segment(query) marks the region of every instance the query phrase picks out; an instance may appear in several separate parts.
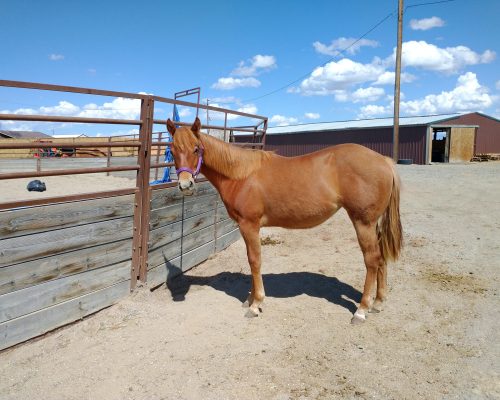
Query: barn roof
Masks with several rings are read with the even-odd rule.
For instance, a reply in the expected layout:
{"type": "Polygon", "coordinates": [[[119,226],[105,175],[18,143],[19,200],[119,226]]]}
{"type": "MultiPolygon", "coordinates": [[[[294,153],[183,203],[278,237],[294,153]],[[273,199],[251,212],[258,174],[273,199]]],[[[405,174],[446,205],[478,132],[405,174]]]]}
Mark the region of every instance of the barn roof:
{"type": "Polygon", "coordinates": [[[42,138],[49,138],[52,137],[41,132],[33,131],[18,131],[0,130],[0,137],[6,138],[21,139],[42,138]]]}
{"type": "MultiPolygon", "coordinates": [[[[391,127],[393,126],[393,117],[388,118],[382,118],[344,121],[303,124],[283,126],[273,127],[267,129],[267,134],[289,134],[302,132],[325,131],[374,128],[391,127]]],[[[442,122],[459,117],[465,114],[459,113],[455,113],[451,114],[447,114],[409,117],[400,117],[399,122],[400,126],[411,126],[428,125],[442,122]]]]}

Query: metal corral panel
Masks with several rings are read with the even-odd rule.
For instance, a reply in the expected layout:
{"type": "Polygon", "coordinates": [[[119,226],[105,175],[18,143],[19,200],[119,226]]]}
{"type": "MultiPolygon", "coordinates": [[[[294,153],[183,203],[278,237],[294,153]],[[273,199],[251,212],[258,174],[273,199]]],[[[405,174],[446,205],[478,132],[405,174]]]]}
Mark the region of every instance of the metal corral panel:
{"type": "MultiPolygon", "coordinates": [[[[266,136],[266,150],[276,151],[278,154],[286,156],[295,156],[309,153],[330,146],[345,143],[355,143],[363,145],[386,156],[392,157],[392,142],[393,128],[384,128],[337,130],[338,131],[307,132],[291,134],[274,134],[266,136]]],[[[400,128],[400,153],[399,158],[407,158],[412,159],[414,163],[421,164],[425,163],[425,146],[427,126],[409,126],[400,128]]]]}

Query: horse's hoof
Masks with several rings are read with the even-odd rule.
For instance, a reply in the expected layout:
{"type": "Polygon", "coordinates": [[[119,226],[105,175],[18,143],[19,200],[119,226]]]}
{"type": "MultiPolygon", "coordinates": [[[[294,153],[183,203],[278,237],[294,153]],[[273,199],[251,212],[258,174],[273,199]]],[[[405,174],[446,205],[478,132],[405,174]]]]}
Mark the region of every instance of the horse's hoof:
{"type": "Polygon", "coordinates": [[[356,312],[353,316],[351,320],[351,324],[356,325],[364,323],[366,320],[366,319],[365,315],[360,313],[356,312]]]}
{"type": "Polygon", "coordinates": [[[249,308],[245,314],[245,317],[250,318],[258,317],[259,313],[251,308],[249,308]]]}
{"type": "Polygon", "coordinates": [[[246,301],[242,303],[242,308],[248,308],[250,305],[249,300],[246,300],[246,301]]]}
{"type": "Polygon", "coordinates": [[[370,313],[379,313],[382,311],[383,307],[383,303],[379,301],[375,301],[372,306],[369,310],[370,313]]]}

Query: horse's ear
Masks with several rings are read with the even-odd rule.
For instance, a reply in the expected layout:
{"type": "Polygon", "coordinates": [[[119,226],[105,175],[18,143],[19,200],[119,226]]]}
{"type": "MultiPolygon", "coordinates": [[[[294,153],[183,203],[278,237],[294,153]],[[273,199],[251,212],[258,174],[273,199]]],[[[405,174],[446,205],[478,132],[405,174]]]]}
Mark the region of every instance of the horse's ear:
{"type": "Polygon", "coordinates": [[[175,124],[169,119],[168,118],[166,125],[167,125],[167,129],[169,133],[173,136],[175,134],[176,128],[175,124]]]}
{"type": "Polygon", "coordinates": [[[194,134],[195,136],[199,138],[199,134],[201,129],[201,122],[199,118],[197,116],[191,128],[191,130],[194,134]]]}

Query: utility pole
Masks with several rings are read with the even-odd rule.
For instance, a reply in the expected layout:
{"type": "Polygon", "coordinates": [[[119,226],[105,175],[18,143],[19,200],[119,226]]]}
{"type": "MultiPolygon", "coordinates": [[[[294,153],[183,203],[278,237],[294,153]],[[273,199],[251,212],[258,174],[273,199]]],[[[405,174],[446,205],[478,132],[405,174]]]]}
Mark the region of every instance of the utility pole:
{"type": "Polygon", "coordinates": [[[399,158],[399,117],[400,95],[400,86],[401,64],[402,40],[403,16],[403,0],[399,0],[398,9],[398,20],[397,43],[396,58],[395,79],[394,102],[394,117],[393,140],[393,158],[396,163],[399,158]]]}

